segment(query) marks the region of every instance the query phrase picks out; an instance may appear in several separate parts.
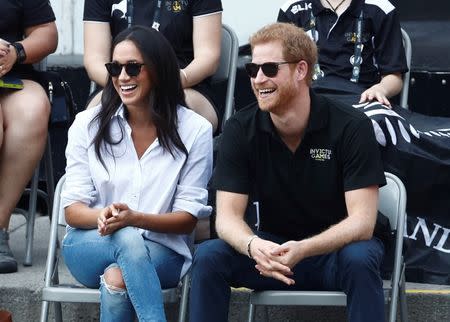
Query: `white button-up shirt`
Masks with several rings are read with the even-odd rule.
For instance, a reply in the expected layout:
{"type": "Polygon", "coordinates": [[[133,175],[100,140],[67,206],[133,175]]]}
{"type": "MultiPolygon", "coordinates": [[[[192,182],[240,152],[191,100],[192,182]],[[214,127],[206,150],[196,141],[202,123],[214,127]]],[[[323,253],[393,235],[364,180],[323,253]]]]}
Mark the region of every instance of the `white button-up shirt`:
{"type": "MultiPolygon", "coordinates": [[[[76,202],[81,202],[92,208],[103,208],[114,202],[126,203],[130,209],[151,214],[158,214],[179,211],[185,211],[199,218],[209,216],[212,208],[206,205],[208,194],[206,187],[212,173],[212,127],[208,121],[194,112],[182,106],[178,106],[178,132],[188,152],[188,159],[185,154],[175,149],[175,158],[159,144],[158,138],[149,146],[139,160],[131,136],[132,131],[124,115],[124,107],[120,107],[111,120],[111,134],[114,143],[124,136],[119,144],[108,146],[108,150],[102,147],[101,153],[106,169],[96,156],[93,140],[98,128],[98,123],[90,123],[99,111],[100,106],[79,113],[69,130],[66,152],[67,163],[66,170],[66,182],[61,197],[63,206],[66,207],[76,202]]],[[[186,257],[182,273],[186,272],[192,261],[190,249],[191,238],[187,235],[161,233],[140,229],[145,238],[159,243],[186,257]]]]}

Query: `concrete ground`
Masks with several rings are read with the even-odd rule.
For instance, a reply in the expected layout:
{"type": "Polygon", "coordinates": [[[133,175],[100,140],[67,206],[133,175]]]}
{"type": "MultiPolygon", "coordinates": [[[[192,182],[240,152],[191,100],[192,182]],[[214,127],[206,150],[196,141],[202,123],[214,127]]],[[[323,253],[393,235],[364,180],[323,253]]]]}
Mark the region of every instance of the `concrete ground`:
{"type": "MultiPolygon", "coordinates": [[[[44,274],[50,225],[48,216],[44,216],[36,218],[33,255],[33,267],[23,267],[25,232],[25,219],[19,215],[13,215],[10,227],[10,244],[19,264],[19,272],[11,274],[0,274],[0,309],[5,309],[12,312],[14,322],[33,322],[39,320],[41,305],[40,297],[42,288],[44,284],[44,274]]],[[[414,322],[450,321],[450,285],[443,286],[439,285],[419,284],[407,283],[407,296],[409,321],[414,322]]],[[[312,322],[331,321],[346,321],[345,308],[323,307],[269,307],[267,321],[308,321],[312,322]]],[[[68,304],[63,306],[63,313],[64,321],[98,321],[98,304],[68,304]]],[[[230,308],[229,322],[246,321],[248,309],[248,290],[244,289],[233,290],[230,308]]],[[[168,321],[176,321],[178,305],[168,305],[167,310],[168,321]]],[[[72,280],[70,275],[65,268],[60,274],[62,281],[72,280]]],[[[260,307],[257,311],[257,321],[263,320],[264,312],[260,307]]]]}

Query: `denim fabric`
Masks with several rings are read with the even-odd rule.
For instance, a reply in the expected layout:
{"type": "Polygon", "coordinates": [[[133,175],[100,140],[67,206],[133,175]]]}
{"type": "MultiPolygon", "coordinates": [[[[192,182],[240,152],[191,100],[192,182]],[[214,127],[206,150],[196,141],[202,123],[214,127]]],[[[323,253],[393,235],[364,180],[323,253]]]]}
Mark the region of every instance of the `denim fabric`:
{"type": "MultiPolygon", "coordinates": [[[[347,306],[349,321],[379,322],[384,320],[384,301],[381,276],[379,271],[385,249],[382,244],[376,237],[370,240],[352,243],[333,253],[304,259],[293,268],[295,284],[290,286],[274,279],[261,276],[254,266],[255,261],[237,252],[225,242],[219,239],[207,241],[199,245],[194,255],[192,270],[192,279],[190,297],[190,321],[203,322],[228,322],[228,308],[230,297],[230,286],[237,287],[246,287],[258,290],[337,290],[344,291],[347,295],[347,306]]],[[[281,243],[286,241],[276,236],[261,232],[257,232],[262,238],[281,243]]]]}
{"type": "Polygon", "coordinates": [[[101,321],[133,321],[136,312],[139,321],[166,321],[165,316],[161,288],[175,287],[179,283],[181,269],[184,262],[184,257],[160,244],[144,239],[137,229],[128,226],[110,235],[101,237],[95,229],[91,230],[73,229],[69,230],[63,241],[62,253],[66,264],[73,276],[82,284],[90,288],[101,288],[101,321]],[[107,268],[117,265],[121,269],[123,278],[126,286],[126,290],[109,288],[101,282],[101,277],[107,268]]]}

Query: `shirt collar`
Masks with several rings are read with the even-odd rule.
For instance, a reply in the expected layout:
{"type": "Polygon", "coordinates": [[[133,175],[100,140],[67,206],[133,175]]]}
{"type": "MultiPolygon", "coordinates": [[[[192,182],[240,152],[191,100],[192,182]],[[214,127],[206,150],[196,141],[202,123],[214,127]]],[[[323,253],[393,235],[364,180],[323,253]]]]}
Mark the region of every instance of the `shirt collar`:
{"type": "MultiPolygon", "coordinates": [[[[355,17],[359,17],[360,14],[364,4],[365,0],[352,0],[348,9],[347,10],[355,17]]],[[[314,16],[318,16],[322,11],[326,9],[322,4],[320,0],[311,0],[312,4],[312,9],[314,16]]]]}
{"type": "Polygon", "coordinates": [[[365,1],[366,0],[352,0],[352,1],[348,9],[351,15],[352,15],[356,18],[358,18],[359,17],[364,5],[365,1]]]}
{"type": "Polygon", "coordinates": [[[125,120],[125,112],[124,105],[122,102],[121,104],[114,114],[111,118],[118,117],[124,120],[125,120]]]}
{"type": "MultiPolygon", "coordinates": [[[[329,112],[328,107],[326,101],[322,97],[317,95],[310,89],[311,106],[309,118],[305,134],[318,130],[325,128],[328,123],[329,116],[329,112]]],[[[257,114],[257,123],[260,129],[265,132],[278,136],[274,126],[269,112],[259,110],[257,114]]]]}

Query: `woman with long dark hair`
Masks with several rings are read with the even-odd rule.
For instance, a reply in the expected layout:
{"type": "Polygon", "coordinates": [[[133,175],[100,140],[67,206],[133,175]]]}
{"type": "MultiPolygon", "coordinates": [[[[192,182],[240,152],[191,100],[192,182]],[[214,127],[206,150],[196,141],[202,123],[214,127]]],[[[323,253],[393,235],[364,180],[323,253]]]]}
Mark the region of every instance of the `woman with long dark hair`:
{"type": "Polygon", "coordinates": [[[165,321],[161,289],[176,286],[191,264],[190,237],[198,218],[209,216],[211,209],[207,204],[206,186],[212,171],[212,126],[204,118],[184,107],[184,97],[178,66],[174,52],[167,40],[157,31],[144,27],[135,26],[120,33],[112,43],[112,62],[105,64],[109,75],[100,106],[79,113],[70,129],[67,150],[66,184],[62,196],[68,228],[63,243],[63,255],[68,268],[77,280],[85,286],[101,289],[101,321],[134,321],[135,313],[140,321],[165,321]]]}

